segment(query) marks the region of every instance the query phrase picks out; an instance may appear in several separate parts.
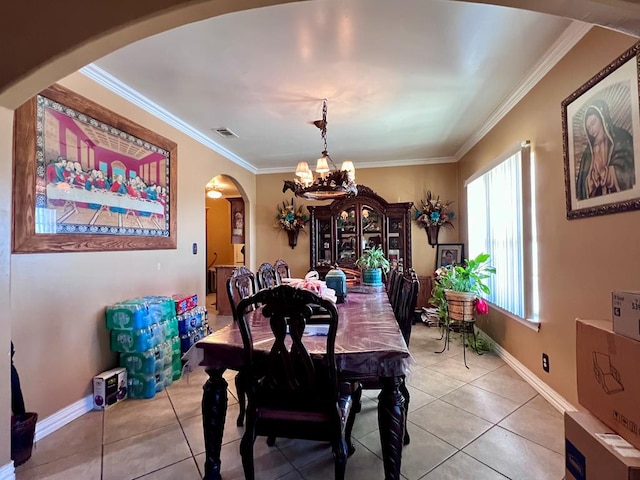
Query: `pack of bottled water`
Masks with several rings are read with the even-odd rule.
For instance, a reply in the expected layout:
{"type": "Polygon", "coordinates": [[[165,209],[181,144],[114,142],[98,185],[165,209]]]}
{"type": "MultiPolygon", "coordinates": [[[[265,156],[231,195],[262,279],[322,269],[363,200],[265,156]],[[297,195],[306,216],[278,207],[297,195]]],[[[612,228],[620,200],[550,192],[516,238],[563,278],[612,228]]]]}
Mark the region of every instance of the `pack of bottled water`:
{"type": "Polygon", "coordinates": [[[207,308],[197,305],[197,295],[176,294],[172,296],[145,296],[122,301],[106,307],[106,325],[110,332],[111,351],[119,352],[119,365],[127,369],[128,398],[151,398],[181,377],[183,364],[182,355],[199,340],[211,333],[208,323],[207,308]]]}

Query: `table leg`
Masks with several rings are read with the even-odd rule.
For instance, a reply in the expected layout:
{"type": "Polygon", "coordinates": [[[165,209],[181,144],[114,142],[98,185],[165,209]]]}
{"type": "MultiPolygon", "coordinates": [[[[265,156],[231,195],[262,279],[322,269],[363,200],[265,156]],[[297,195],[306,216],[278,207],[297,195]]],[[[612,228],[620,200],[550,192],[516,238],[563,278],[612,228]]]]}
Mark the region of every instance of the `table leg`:
{"type": "Polygon", "coordinates": [[[205,370],[209,377],[203,387],[202,407],[205,448],[205,472],[203,480],[221,480],[221,465],[220,456],[227,406],[227,382],[222,376],[226,368],[210,368],[205,370]]]}
{"type": "Polygon", "coordinates": [[[401,460],[405,425],[405,418],[406,414],[404,404],[404,399],[400,389],[402,381],[402,377],[381,377],[382,389],[379,395],[378,414],[378,419],[385,475],[385,480],[400,480],[400,474],[401,460]]]}

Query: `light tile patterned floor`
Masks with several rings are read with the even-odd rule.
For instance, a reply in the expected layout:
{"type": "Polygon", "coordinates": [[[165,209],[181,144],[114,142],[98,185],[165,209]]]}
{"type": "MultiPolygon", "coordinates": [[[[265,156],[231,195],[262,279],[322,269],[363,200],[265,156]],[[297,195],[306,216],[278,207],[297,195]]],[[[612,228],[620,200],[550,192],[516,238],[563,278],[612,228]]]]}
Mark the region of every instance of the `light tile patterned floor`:
{"type": "MultiPolygon", "coordinates": [[[[411,398],[408,428],[412,443],[403,450],[401,475],[408,480],[512,479],[517,480],[560,480],[564,475],[563,417],[500,359],[493,354],[467,355],[469,369],[464,368],[461,345],[454,340],[449,350],[441,354],[433,353],[442,347],[437,329],[418,324],[413,329],[410,348],[417,364],[408,380],[411,398]]],[[[139,478],[147,480],[194,480],[202,478],[204,451],[200,405],[202,386],[206,376],[201,369],[177,382],[151,400],[128,400],[104,412],[90,412],[38,442],[31,459],[16,471],[16,480],[126,480],[139,478]]],[[[271,449],[260,436],[255,449],[257,479],[263,480],[323,480],[333,477],[333,463],[330,448],[322,443],[281,439],[271,449]]],[[[377,422],[377,391],[365,391],[362,411],[357,418],[353,434],[357,451],[348,461],[347,478],[351,480],[384,479],[377,422]]],[[[234,426],[238,410],[233,381],[234,372],[226,372],[230,387],[229,404],[222,451],[222,473],[224,480],[243,479],[238,446],[244,429],[234,426]]],[[[214,323],[222,324],[231,318],[213,317],[214,323]]]]}

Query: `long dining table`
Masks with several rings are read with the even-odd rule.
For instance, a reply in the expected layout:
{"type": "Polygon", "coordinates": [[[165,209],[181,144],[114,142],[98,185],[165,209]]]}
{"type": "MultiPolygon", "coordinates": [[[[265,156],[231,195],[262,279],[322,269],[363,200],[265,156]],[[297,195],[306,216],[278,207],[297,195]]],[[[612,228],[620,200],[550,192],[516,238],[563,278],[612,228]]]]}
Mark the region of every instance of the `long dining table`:
{"type": "MultiPolygon", "coordinates": [[[[348,381],[378,376],[381,386],[378,405],[378,418],[384,468],[385,480],[399,480],[405,423],[405,400],[401,392],[402,384],[413,362],[397,323],[384,288],[357,286],[349,289],[345,303],[337,305],[339,320],[335,346],[336,361],[340,376],[348,381]]],[[[227,406],[227,381],[222,377],[226,369],[239,370],[243,365],[243,343],[238,325],[233,323],[198,341],[197,346],[200,362],[209,376],[203,387],[202,409],[205,446],[205,467],[204,480],[218,480],[222,478],[220,457],[227,406]]],[[[254,344],[254,350],[268,352],[274,339],[268,321],[259,314],[254,314],[249,321],[254,344]]],[[[311,354],[324,354],[326,340],[317,336],[307,336],[304,343],[311,354]]]]}

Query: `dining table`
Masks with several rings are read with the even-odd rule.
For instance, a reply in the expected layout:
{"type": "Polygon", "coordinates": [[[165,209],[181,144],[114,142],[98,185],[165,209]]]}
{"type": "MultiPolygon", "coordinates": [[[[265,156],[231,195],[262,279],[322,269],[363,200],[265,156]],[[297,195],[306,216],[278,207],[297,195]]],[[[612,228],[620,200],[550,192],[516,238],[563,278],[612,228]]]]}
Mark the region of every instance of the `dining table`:
{"type": "MultiPolygon", "coordinates": [[[[406,412],[406,400],[403,395],[405,378],[414,363],[396,320],[384,287],[359,286],[349,288],[344,303],[337,304],[339,320],[335,344],[336,363],[341,380],[355,381],[359,379],[377,377],[381,387],[378,404],[378,416],[385,480],[399,480],[406,412]]],[[[205,461],[204,480],[222,480],[220,456],[227,406],[227,382],[222,375],[227,369],[240,370],[244,364],[243,343],[238,325],[234,322],[196,342],[197,358],[209,377],[203,387],[202,410],[205,447],[205,461]]],[[[253,341],[254,351],[268,353],[274,338],[267,319],[257,310],[252,312],[249,321],[253,341]]],[[[311,355],[321,355],[325,353],[326,339],[320,336],[305,336],[305,345],[311,355]]]]}

